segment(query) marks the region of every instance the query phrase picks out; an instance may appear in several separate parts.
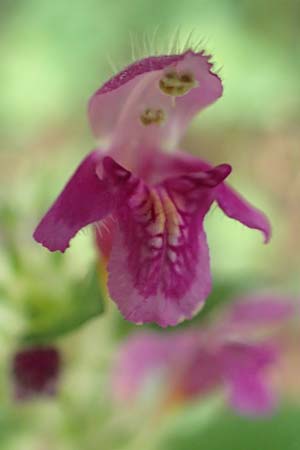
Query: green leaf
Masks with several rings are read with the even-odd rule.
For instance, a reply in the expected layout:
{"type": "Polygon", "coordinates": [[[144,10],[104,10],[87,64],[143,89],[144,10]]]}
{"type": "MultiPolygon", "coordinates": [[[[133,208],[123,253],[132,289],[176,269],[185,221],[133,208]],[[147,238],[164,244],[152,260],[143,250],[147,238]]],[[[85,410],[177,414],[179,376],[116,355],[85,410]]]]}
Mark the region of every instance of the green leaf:
{"type": "Polygon", "coordinates": [[[162,440],[159,450],[180,450],[204,448],[208,450],[294,450],[300,450],[299,426],[300,414],[300,409],[295,407],[284,407],[271,417],[253,418],[240,417],[229,411],[224,411],[203,427],[199,421],[199,425],[192,428],[184,426],[170,428],[162,440]]]}
{"type": "Polygon", "coordinates": [[[29,297],[25,303],[27,316],[29,319],[29,329],[23,338],[26,343],[34,343],[47,341],[61,336],[77,329],[86,322],[91,319],[98,316],[104,312],[104,301],[105,295],[104,290],[101,286],[97,267],[95,265],[88,273],[84,279],[76,282],[67,287],[65,292],[59,290],[59,293],[46,292],[40,289],[29,293],[29,297]]]}

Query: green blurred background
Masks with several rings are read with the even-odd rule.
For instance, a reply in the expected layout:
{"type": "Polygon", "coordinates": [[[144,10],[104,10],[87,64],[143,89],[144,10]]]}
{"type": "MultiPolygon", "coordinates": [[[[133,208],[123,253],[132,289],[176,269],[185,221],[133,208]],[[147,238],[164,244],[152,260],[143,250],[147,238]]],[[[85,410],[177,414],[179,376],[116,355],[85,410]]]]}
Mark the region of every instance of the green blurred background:
{"type": "Polygon", "coordinates": [[[224,97],[194,120],[182,144],[183,148],[217,163],[228,162],[233,165],[232,184],[269,215],[273,224],[273,238],[269,246],[263,246],[260,235],[227,218],[214,207],[206,220],[215,284],[211,304],[219,303],[237,292],[266,287],[294,294],[299,293],[300,238],[300,172],[299,118],[300,114],[300,0],[220,1],[188,0],[184,2],[132,0],[39,1],[35,0],[18,1],[0,0],[0,125],[0,218],[1,222],[0,287],[0,450],[83,450],[125,448],[185,449],[260,450],[299,450],[300,388],[292,401],[287,398],[276,416],[260,421],[240,418],[220,407],[217,400],[183,407],[152,423],[153,419],[146,404],[123,410],[111,401],[109,372],[120,339],[136,329],[122,320],[111,302],[105,304],[105,313],[77,329],[77,325],[101,312],[95,294],[76,296],[78,280],[82,280],[97,258],[90,229],[76,237],[70,250],[64,255],[51,254],[32,241],[31,234],[37,222],[82,158],[95,144],[87,123],[86,108],[88,98],[113,72],[112,65],[120,68],[132,61],[132,39],[141,45],[145,35],[151,38],[157,29],[157,46],[163,53],[178,28],[183,42],[193,29],[196,42],[203,38],[204,45],[213,55],[225,85],[224,97]],[[11,393],[10,361],[13,353],[23,341],[55,340],[62,352],[64,362],[59,396],[53,399],[14,404],[11,393]]]}

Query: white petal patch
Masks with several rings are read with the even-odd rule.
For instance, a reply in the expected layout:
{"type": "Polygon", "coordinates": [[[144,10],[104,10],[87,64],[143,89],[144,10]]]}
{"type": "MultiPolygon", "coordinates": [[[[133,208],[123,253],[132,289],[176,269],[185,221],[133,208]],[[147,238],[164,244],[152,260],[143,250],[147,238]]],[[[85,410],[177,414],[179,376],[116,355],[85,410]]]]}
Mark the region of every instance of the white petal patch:
{"type": "Polygon", "coordinates": [[[175,251],[171,249],[168,249],[167,254],[167,255],[169,259],[172,263],[176,263],[175,262],[177,259],[177,255],[175,251]]]}
{"type": "Polygon", "coordinates": [[[163,238],[160,236],[156,236],[158,237],[152,237],[154,238],[150,239],[149,244],[151,247],[158,248],[156,249],[162,248],[163,244],[163,238]]]}

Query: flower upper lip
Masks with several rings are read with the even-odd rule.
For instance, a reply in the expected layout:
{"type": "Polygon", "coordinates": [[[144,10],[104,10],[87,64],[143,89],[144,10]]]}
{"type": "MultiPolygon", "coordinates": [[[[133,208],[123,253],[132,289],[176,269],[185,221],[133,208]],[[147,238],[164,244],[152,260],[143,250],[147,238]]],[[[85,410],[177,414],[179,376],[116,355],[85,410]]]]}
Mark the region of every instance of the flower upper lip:
{"type": "MultiPolygon", "coordinates": [[[[95,136],[102,142],[106,142],[106,145],[115,147],[121,142],[125,145],[129,144],[134,135],[136,143],[148,144],[150,146],[157,145],[161,148],[168,148],[176,146],[192,117],[197,113],[217,100],[222,94],[223,90],[221,80],[212,70],[212,65],[209,61],[209,57],[202,52],[196,53],[189,51],[179,55],[170,55],[149,57],[132,64],[116,75],[99,89],[95,93],[89,100],[88,111],[89,120],[95,136]],[[187,90],[184,95],[174,99],[162,92],[159,86],[168,70],[176,71],[180,74],[188,74],[196,80],[190,84],[191,89],[187,90]],[[153,125],[149,127],[141,125],[139,118],[141,113],[140,107],[144,109],[151,108],[161,110],[166,118],[160,127],[153,125]]],[[[118,158],[119,162],[125,162],[118,158]]]]}

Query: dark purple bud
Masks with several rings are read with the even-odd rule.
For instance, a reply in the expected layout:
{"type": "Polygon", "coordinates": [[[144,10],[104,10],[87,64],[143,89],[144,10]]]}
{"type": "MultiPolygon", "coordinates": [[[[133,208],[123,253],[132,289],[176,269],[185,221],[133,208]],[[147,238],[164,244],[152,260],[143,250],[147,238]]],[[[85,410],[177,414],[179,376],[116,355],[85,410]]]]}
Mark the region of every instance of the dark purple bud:
{"type": "Polygon", "coordinates": [[[12,364],[12,371],[14,382],[14,395],[17,400],[25,400],[37,395],[55,395],[57,390],[57,384],[61,363],[61,359],[58,350],[54,347],[40,347],[31,347],[20,350],[15,355],[12,364]]]}

